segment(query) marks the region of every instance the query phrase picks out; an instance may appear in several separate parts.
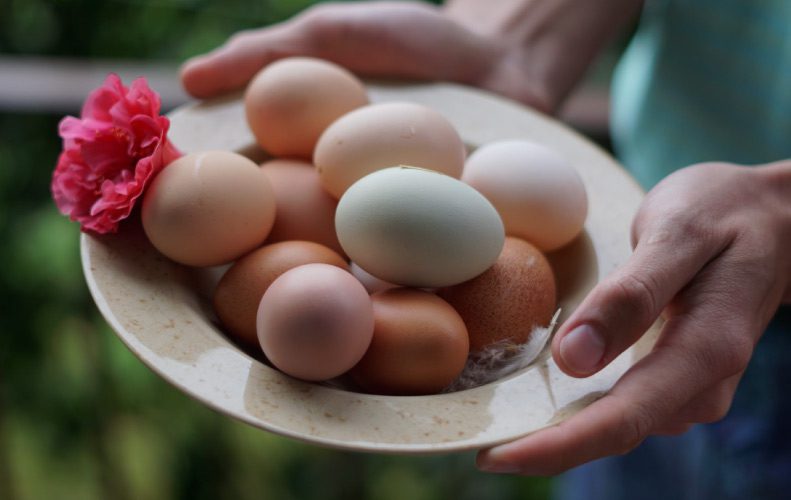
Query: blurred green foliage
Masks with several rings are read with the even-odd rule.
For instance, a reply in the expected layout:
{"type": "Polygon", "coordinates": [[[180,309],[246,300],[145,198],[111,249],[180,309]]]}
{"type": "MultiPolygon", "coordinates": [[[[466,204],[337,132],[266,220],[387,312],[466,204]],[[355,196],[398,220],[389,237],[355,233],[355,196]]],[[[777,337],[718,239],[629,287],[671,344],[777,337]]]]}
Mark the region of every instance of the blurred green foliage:
{"type": "MultiPolygon", "coordinates": [[[[208,499],[227,498],[419,500],[423,499],[546,498],[550,492],[548,480],[493,476],[476,472],[472,453],[432,457],[393,457],[348,453],[315,447],[272,435],[219,415],[172,388],[145,367],[118,340],[100,316],[89,295],[80,268],[77,226],[58,214],[49,196],[49,181],[60,147],[57,131],[58,115],[0,114],[0,395],[0,499],[208,499]]],[[[114,0],[2,0],[0,23],[0,53],[58,56],[181,60],[221,44],[232,32],[284,20],[314,2],[307,0],[114,0]]]]}

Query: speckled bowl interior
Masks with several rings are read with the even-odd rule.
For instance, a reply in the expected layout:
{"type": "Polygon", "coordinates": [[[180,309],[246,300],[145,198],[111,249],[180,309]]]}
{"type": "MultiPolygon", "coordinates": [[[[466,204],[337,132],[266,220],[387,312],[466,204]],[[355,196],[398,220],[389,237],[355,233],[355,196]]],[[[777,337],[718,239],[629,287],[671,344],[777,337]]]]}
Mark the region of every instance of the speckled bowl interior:
{"type": "MultiPolygon", "coordinates": [[[[366,451],[394,453],[429,453],[481,448],[508,441],[569,417],[604,394],[651,344],[653,335],[647,336],[600,373],[586,379],[574,379],[563,374],[549,358],[501,380],[474,389],[438,395],[409,397],[369,395],[298,381],[280,373],[230,342],[216,323],[210,304],[211,292],[221,269],[190,269],[167,260],[148,243],[138,221],[129,220],[116,235],[81,237],[84,274],[99,309],[120,338],[146,365],[185,393],[225,414],[271,432],[322,445],[366,451]]],[[[601,278],[627,259],[629,252],[629,224],[643,196],[641,189],[608,154],[560,123],[511,102],[480,91],[449,84],[400,84],[368,83],[373,102],[400,100],[423,103],[446,115],[471,149],[498,139],[524,138],[545,144],[567,157],[580,173],[588,192],[590,209],[584,233],[570,245],[549,255],[558,280],[561,322],[601,278]]],[[[183,107],[171,113],[171,139],[183,152],[216,149],[237,151],[259,161],[265,157],[247,128],[239,95],[183,107]]]]}

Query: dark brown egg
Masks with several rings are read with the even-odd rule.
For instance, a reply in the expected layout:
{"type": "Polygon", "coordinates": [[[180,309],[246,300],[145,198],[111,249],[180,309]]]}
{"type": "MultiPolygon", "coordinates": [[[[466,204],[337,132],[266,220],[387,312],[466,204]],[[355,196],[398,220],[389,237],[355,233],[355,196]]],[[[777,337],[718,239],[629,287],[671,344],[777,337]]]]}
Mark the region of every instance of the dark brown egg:
{"type": "Polygon", "coordinates": [[[507,236],[502,252],[492,267],[472,280],[438,290],[438,295],[451,304],[462,317],[469,332],[471,352],[476,352],[493,343],[506,340],[518,344],[527,341],[534,327],[548,325],[556,309],[556,283],[551,267],[545,256],[533,245],[520,239],[507,236]]]}

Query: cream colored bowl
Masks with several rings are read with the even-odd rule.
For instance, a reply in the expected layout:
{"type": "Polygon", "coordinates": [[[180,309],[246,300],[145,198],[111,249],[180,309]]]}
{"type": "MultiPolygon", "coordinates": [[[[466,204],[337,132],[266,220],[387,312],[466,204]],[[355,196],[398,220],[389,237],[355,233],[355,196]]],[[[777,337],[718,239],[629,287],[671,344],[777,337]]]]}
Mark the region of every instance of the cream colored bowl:
{"type": "MultiPolygon", "coordinates": [[[[585,380],[567,377],[548,359],[495,383],[464,391],[432,396],[406,397],[366,395],[294,380],[244,353],[226,338],[214,320],[209,298],[218,270],[195,270],[173,263],[161,255],[148,243],[137,221],[124,222],[118,235],[81,237],[83,268],[90,290],[102,314],[126,345],[152,370],[192,397],[228,415],[271,432],[322,445],[348,449],[395,453],[429,453],[481,448],[508,441],[565,419],[604,394],[650,345],[650,335],[601,372],[585,380]]],[[[472,89],[446,84],[393,85],[369,84],[372,101],[406,100],[427,104],[447,116],[471,149],[497,139],[524,138],[545,144],[566,156],[577,168],[588,191],[590,208],[584,234],[569,246],[549,256],[558,276],[563,320],[596,282],[626,260],[630,253],[629,226],[643,196],[641,189],[609,155],[564,125],[501,98],[472,89]]],[[[171,140],[184,152],[214,149],[234,150],[260,160],[263,156],[246,125],[242,102],[236,97],[186,106],[172,113],[171,140]]]]}

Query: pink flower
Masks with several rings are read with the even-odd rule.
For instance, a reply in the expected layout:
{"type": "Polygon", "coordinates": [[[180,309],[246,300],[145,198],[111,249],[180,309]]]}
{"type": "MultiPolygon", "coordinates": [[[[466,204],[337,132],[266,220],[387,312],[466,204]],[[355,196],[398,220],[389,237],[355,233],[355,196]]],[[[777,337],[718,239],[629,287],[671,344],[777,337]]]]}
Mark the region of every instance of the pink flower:
{"type": "Polygon", "coordinates": [[[92,231],[100,234],[117,231],[119,222],[129,216],[135,204],[156,174],[166,165],[182,154],[166,139],[170,120],[160,115],[160,99],[158,94],[149,88],[144,78],[135,79],[130,88],[124,87],[118,75],[110,74],[102,86],[91,92],[83,106],[80,119],[69,116],[64,118],[59,125],[59,133],[63,140],[63,149],[52,178],[51,191],[56,204],[61,212],[81,224],[82,231],[92,231]]]}

